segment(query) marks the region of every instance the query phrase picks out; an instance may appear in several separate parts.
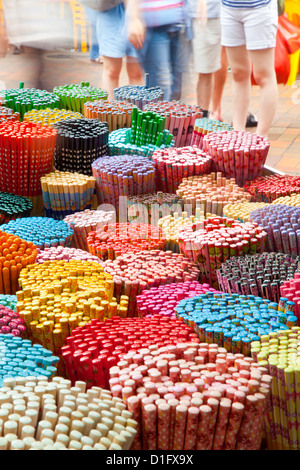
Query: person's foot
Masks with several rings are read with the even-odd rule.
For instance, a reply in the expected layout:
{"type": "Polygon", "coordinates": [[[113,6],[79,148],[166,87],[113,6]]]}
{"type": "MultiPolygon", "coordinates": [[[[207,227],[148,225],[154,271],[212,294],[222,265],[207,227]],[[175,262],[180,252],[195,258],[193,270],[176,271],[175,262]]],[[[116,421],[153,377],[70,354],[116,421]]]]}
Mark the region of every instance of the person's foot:
{"type": "Polygon", "coordinates": [[[17,55],[21,54],[21,49],[16,46],[14,46],[13,49],[13,55],[17,55]]]}
{"type": "Polygon", "coordinates": [[[246,126],[245,125],[246,129],[248,126],[248,128],[257,127],[258,122],[256,117],[251,113],[249,113],[247,117],[246,126]]]}
{"type": "Polygon", "coordinates": [[[93,62],[96,63],[103,64],[103,60],[101,56],[97,57],[99,58],[94,59],[90,59],[92,63],[93,62]]]}

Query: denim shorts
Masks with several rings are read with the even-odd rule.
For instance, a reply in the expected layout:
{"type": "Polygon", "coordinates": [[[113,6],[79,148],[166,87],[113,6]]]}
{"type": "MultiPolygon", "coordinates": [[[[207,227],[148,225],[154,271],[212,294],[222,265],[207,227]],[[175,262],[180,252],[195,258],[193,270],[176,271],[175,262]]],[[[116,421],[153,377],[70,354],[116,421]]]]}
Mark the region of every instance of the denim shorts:
{"type": "Polygon", "coordinates": [[[128,39],[127,31],[125,23],[125,12],[124,5],[121,4],[111,9],[103,12],[97,12],[97,21],[98,39],[100,50],[100,55],[113,58],[123,58],[124,56],[137,57],[136,49],[132,46],[128,39]]]}

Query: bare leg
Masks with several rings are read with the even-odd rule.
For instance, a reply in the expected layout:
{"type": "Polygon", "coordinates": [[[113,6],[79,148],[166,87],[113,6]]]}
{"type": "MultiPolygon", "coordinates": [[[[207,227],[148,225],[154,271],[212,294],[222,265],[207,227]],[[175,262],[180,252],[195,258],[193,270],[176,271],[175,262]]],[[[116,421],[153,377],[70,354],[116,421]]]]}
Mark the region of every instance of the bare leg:
{"type": "Polygon", "coordinates": [[[251,84],[251,69],[250,58],[245,46],[240,46],[236,47],[226,47],[227,58],[232,72],[233,84],[232,82],[233,94],[233,100],[232,104],[233,110],[233,126],[235,130],[244,130],[250,102],[251,84]]]}
{"type": "Polygon", "coordinates": [[[114,58],[103,56],[103,64],[102,87],[103,89],[108,92],[108,99],[113,100],[114,98],[114,89],[118,87],[119,83],[119,79],[121,71],[122,65],[122,58],[114,58]]]}
{"type": "Polygon", "coordinates": [[[222,96],[227,77],[228,62],[225,47],[222,47],[221,52],[221,69],[214,73],[213,78],[213,86],[211,104],[211,113],[210,115],[211,119],[215,119],[220,120],[222,119],[221,114],[221,106],[222,96]]]}
{"type": "Polygon", "coordinates": [[[204,73],[199,73],[198,77],[197,88],[197,104],[202,107],[203,111],[208,111],[209,109],[212,91],[213,81],[213,75],[212,73],[202,74],[204,73]]]}
{"type": "Polygon", "coordinates": [[[260,88],[259,117],[256,133],[262,136],[267,136],[270,127],[276,112],[278,92],[276,76],[274,66],[274,48],[268,48],[270,49],[256,50],[249,51],[249,55],[253,66],[253,74],[256,82],[260,88]]]}
{"type": "Polygon", "coordinates": [[[127,57],[126,66],[126,68],[128,76],[129,84],[132,85],[144,85],[144,77],[142,72],[142,68],[138,61],[135,59],[131,57],[127,57]]]}

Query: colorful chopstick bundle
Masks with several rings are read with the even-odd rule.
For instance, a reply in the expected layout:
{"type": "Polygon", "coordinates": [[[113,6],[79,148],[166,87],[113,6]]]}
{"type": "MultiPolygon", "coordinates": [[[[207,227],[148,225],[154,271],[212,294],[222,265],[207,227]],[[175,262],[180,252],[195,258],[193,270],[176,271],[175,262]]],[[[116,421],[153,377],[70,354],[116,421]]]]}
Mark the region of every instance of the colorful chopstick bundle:
{"type": "Polygon", "coordinates": [[[296,316],[297,320],[297,324],[300,325],[300,281],[299,283],[300,276],[299,272],[295,272],[293,276],[285,279],[280,287],[280,291],[281,297],[280,301],[282,302],[284,313],[296,316]]]}
{"type": "Polygon", "coordinates": [[[226,217],[232,218],[241,222],[248,222],[250,219],[250,213],[258,209],[268,206],[268,203],[260,202],[236,202],[234,203],[226,204],[223,208],[223,216],[226,217]]]}
{"type": "Polygon", "coordinates": [[[262,202],[271,203],[278,198],[286,196],[290,196],[294,193],[300,193],[300,176],[282,175],[274,175],[262,176],[257,178],[252,181],[246,181],[244,186],[246,190],[250,193],[252,197],[252,201],[257,202],[262,202]]]}
{"type": "Polygon", "coordinates": [[[38,123],[44,126],[50,126],[57,122],[64,120],[79,119],[83,118],[82,114],[78,112],[70,111],[63,109],[53,108],[55,109],[49,108],[38,110],[34,109],[25,113],[23,120],[29,122],[33,122],[38,123]]]}
{"type": "Polygon", "coordinates": [[[143,157],[136,155],[123,155],[122,156],[106,157],[100,158],[92,163],[92,173],[96,180],[96,191],[99,204],[111,204],[117,209],[120,203],[119,198],[122,196],[129,196],[138,194],[142,194],[154,192],[155,188],[155,169],[153,163],[149,160],[143,157]]]}
{"type": "Polygon", "coordinates": [[[3,423],[0,433],[0,450],[36,450],[40,451],[59,450],[109,450],[116,451],[129,450],[136,433],[137,422],[132,419],[132,415],[127,409],[122,399],[113,397],[110,391],[96,387],[91,387],[82,381],[77,381],[73,384],[67,379],[57,375],[48,381],[42,374],[36,375],[31,374],[23,377],[7,377],[3,382],[5,386],[1,394],[2,404],[0,409],[3,423]]]}
{"type": "Polygon", "coordinates": [[[215,343],[232,353],[241,353],[248,356],[250,352],[251,341],[257,341],[262,335],[268,335],[271,331],[286,330],[288,326],[279,321],[280,312],[278,303],[274,303],[253,295],[244,295],[207,292],[191,298],[181,300],[175,308],[177,318],[181,319],[187,324],[193,327],[199,338],[200,342],[215,343]]]}
{"type": "Polygon", "coordinates": [[[56,141],[57,131],[50,127],[45,128],[35,123],[19,122],[4,122],[0,124],[0,135],[1,139],[0,150],[0,191],[16,194],[29,197],[35,202],[37,196],[41,196],[41,187],[40,178],[51,170],[53,162],[54,152],[56,141]]]}
{"type": "Polygon", "coordinates": [[[143,107],[143,111],[150,111],[161,116],[166,118],[165,125],[165,129],[169,130],[171,134],[173,134],[175,143],[175,147],[182,147],[191,145],[191,142],[194,125],[197,119],[201,118],[203,114],[201,107],[197,105],[192,105],[186,104],[181,101],[172,100],[171,102],[163,101],[148,104],[143,107]]]}
{"type": "Polygon", "coordinates": [[[4,305],[3,306],[8,308],[15,312],[16,310],[17,299],[16,295],[8,295],[0,294],[0,305],[4,305]]]}
{"type": "Polygon", "coordinates": [[[230,353],[216,345],[183,343],[172,346],[160,347],[156,345],[128,352],[116,366],[110,369],[112,394],[122,398],[138,423],[137,434],[132,446],[132,450],[160,450],[183,451],[206,450],[260,450],[264,428],[264,416],[269,402],[270,390],[270,378],[267,368],[259,368],[252,358],[230,353]]]}
{"type": "Polygon", "coordinates": [[[250,213],[250,221],[254,221],[263,227],[268,234],[266,246],[266,250],[269,251],[278,252],[295,255],[300,255],[300,208],[290,206],[275,204],[277,205],[270,205],[264,208],[258,209],[250,213]]]}
{"type": "Polygon", "coordinates": [[[214,287],[218,288],[217,281],[217,271],[227,259],[237,256],[242,256],[249,254],[262,253],[265,247],[267,235],[263,228],[254,222],[241,223],[232,219],[217,217],[198,222],[193,225],[186,225],[179,233],[178,239],[180,251],[186,257],[196,263],[200,271],[200,281],[210,283],[214,287]]]}
{"type": "Polygon", "coordinates": [[[57,131],[57,139],[54,157],[54,165],[56,170],[67,172],[76,172],[88,175],[92,174],[91,166],[94,161],[107,154],[108,146],[108,137],[109,133],[107,123],[103,123],[95,119],[88,119],[84,118],[58,122],[52,125],[57,131]]]}
{"type": "Polygon", "coordinates": [[[83,380],[93,385],[109,388],[109,370],[117,365],[124,355],[131,350],[137,350],[143,347],[147,348],[154,344],[176,346],[177,342],[198,341],[196,334],[194,334],[192,329],[179,320],[157,315],[151,318],[127,318],[113,317],[104,321],[94,319],[83,327],[74,328],[71,336],[67,338],[67,345],[63,347],[62,352],[67,372],[72,382],[76,380],[83,380]],[[82,350],[83,344],[87,345],[82,350]],[[84,368],[79,365],[84,363],[84,368]]]}
{"type": "Polygon", "coordinates": [[[20,88],[16,89],[7,89],[2,92],[3,99],[2,103],[5,107],[10,108],[15,112],[19,113],[20,117],[20,120],[23,120],[25,113],[33,109],[38,110],[48,108],[57,108],[59,104],[59,98],[53,93],[43,90],[32,88],[20,88]]]}
{"type": "Polygon", "coordinates": [[[111,100],[113,101],[99,100],[101,101],[86,102],[84,105],[84,117],[91,119],[97,119],[102,122],[107,122],[110,133],[111,132],[118,129],[131,127],[132,114],[133,104],[126,102],[117,101],[111,100]]]}
{"type": "Polygon", "coordinates": [[[200,221],[195,215],[188,216],[187,212],[182,212],[182,216],[179,216],[176,212],[171,215],[167,215],[163,217],[158,220],[157,225],[161,228],[166,239],[166,250],[170,250],[174,252],[180,252],[179,248],[178,239],[178,235],[182,228],[186,225],[192,225],[200,221]]]}
{"type": "Polygon", "coordinates": [[[14,112],[13,109],[9,108],[5,106],[0,106],[0,122],[7,121],[19,121],[20,119],[20,115],[18,112],[14,112]]]}
{"type": "Polygon", "coordinates": [[[33,204],[31,200],[25,197],[3,192],[0,192],[0,224],[6,223],[10,221],[20,217],[29,217],[31,212],[33,208],[33,204]]]}
{"type": "Polygon", "coordinates": [[[92,205],[96,182],[94,177],[78,173],[56,171],[45,175],[41,179],[42,191],[45,213],[46,217],[51,217],[55,219],[62,219],[68,215],[76,212],[91,209],[92,205]]]}
{"type": "Polygon", "coordinates": [[[32,242],[25,241],[18,236],[16,236],[0,231],[1,260],[0,261],[0,294],[9,295],[15,295],[17,290],[19,289],[18,281],[21,270],[35,262],[37,254],[37,249],[32,242]]]}
{"type": "Polygon", "coordinates": [[[164,92],[158,87],[153,87],[134,85],[129,85],[125,86],[122,86],[114,89],[114,98],[116,101],[127,102],[134,104],[137,107],[141,109],[147,104],[163,100],[164,96],[164,92]]]}
{"type": "Polygon", "coordinates": [[[131,222],[147,223],[157,225],[159,219],[169,214],[173,215],[174,212],[181,212],[183,207],[182,201],[178,196],[171,193],[164,193],[160,191],[156,193],[149,193],[141,195],[128,196],[128,221],[131,222]]]}
{"type": "Polygon", "coordinates": [[[97,100],[106,100],[108,97],[108,93],[101,89],[90,85],[89,82],[82,82],[79,84],[67,84],[62,86],[58,86],[54,87],[53,92],[58,98],[59,108],[81,113],[83,116],[84,112],[84,106],[85,102],[89,102],[97,100]]]}
{"type": "Polygon", "coordinates": [[[140,223],[127,223],[119,223],[109,224],[101,229],[99,230],[90,232],[87,238],[87,242],[89,251],[92,255],[97,256],[104,261],[108,259],[113,260],[122,255],[129,253],[136,253],[148,250],[164,250],[166,242],[163,232],[159,227],[152,225],[140,223]]]}
{"type": "Polygon", "coordinates": [[[26,334],[26,326],[24,320],[21,319],[18,314],[9,308],[0,304],[0,334],[5,334],[10,333],[14,336],[19,336],[23,338],[26,334]]]}
{"type": "Polygon", "coordinates": [[[300,271],[300,257],[278,253],[269,253],[265,252],[261,254],[249,255],[241,257],[235,257],[226,261],[217,272],[219,288],[223,291],[231,294],[236,293],[242,295],[252,295],[259,296],[278,303],[281,295],[280,287],[287,280],[292,280],[296,272],[300,271]]]}
{"type": "Polygon", "coordinates": [[[94,318],[102,319],[115,315],[127,315],[127,303],[118,304],[113,296],[114,283],[110,274],[104,272],[103,267],[97,262],[77,260],[56,260],[33,265],[23,269],[19,279],[19,283],[22,290],[17,292],[17,311],[26,324],[28,336],[35,342],[51,350],[60,357],[61,348],[65,343],[67,338],[75,327],[83,326],[94,318]]]}
{"type": "Polygon", "coordinates": [[[268,153],[270,147],[270,143],[268,139],[249,132],[232,130],[228,131],[215,132],[208,134],[203,137],[203,150],[207,152],[213,159],[213,163],[216,171],[220,171],[228,178],[234,178],[239,186],[243,186],[246,181],[255,179],[261,175],[268,153]]]}
{"type": "Polygon", "coordinates": [[[214,120],[207,118],[200,118],[195,121],[191,141],[191,145],[194,145],[202,149],[203,143],[203,137],[208,134],[213,132],[230,131],[234,129],[231,125],[218,120],[214,120]]]}
{"type": "Polygon", "coordinates": [[[1,228],[5,233],[17,236],[29,243],[40,249],[48,248],[54,246],[69,246],[72,240],[73,230],[69,228],[66,222],[60,220],[60,221],[45,217],[29,217],[27,218],[21,218],[14,220],[2,225],[1,228]]]}
{"type": "Polygon", "coordinates": [[[46,248],[43,250],[39,250],[36,260],[36,263],[39,264],[43,263],[47,261],[64,260],[64,261],[77,260],[101,263],[98,257],[91,255],[89,252],[79,249],[67,247],[59,246],[57,247],[46,248]]]}
{"type": "Polygon", "coordinates": [[[211,170],[212,158],[201,150],[194,147],[184,147],[176,149],[172,148],[156,150],[151,157],[151,159],[155,165],[157,176],[157,183],[158,189],[164,192],[176,193],[177,189],[185,178],[193,176],[198,176],[209,173],[211,170]]]}
{"type": "Polygon", "coordinates": [[[300,423],[299,390],[300,379],[299,370],[299,339],[299,327],[293,327],[289,330],[270,334],[251,344],[251,353],[253,358],[258,361],[258,365],[263,365],[268,368],[271,377],[270,402],[265,419],[265,430],[266,438],[269,450],[300,450],[300,437],[299,433],[300,423]]]}
{"type": "Polygon", "coordinates": [[[115,220],[115,211],[106,211],[98,209],[96,210],[90,210],[88,209],[81,212],[77,212],[69,215],[64,218],[64,220],[73,231],[72,246],[83,250],[88,251],[87,238],[88,234],[92,231],[96,230],[101,229],[109,223],[113,223],[115,220]]]}
{"type": "Polygon", "coordinates": [[[188,212],[196,213],[196,209],[199,208],[201,216],[206,218],[208,213],[223,217],[223,207],[229,203],[246,202],[250,200],[251,196],[242,188],[238,186],[234,178],[226,179],[220,172],[215,173],[213,172],[206,175],[197,175],[188,177],[183,179],[176,192],[183,201],[186,210],[190,209],[188,212]]]}
{"type": "Polygon", "coordinates": [[[169,130],[166,130],[165,126],[166,122],[166,118],[152,112],[146,112],[139,110],[136,106],[132,110],[132,120],[130,130],[130,144],[140,147],[144,145],[154,145],[158,147],[162,145],[166,145],[167,146],[171,144],[173,139],[173,134],[171,134],[169,130]]]}
{"type": "Polygon", "coordinates": [[[293,194],[289,196],[284,196],[280,197],[271,203],[274,204],[280,204],[288,206],[293,206],[300,207],[300,194],[293,194]]]}
{"type": "Polygon", "coordinates": [[[155,150],[159,148],[173,147],[173,141],[168,145],[164,142],[166,142],[166,133],[163,144],[159,146],[152,144],[143,145],[139,146],[135,144],[130,144],[130,129],[124,129],[113,131],[109,134],[108,147],[108,154],[112,156],[119,155],[137,155],[147,157],[151,157],[155,150]]]}
{"type": "MultiPolygon", "coordinates": [[[[47,381],[56,375],[57,369],[58,358],[52,354],[47,350],[39,345],[33,343],[28,339],[24,339],[19,336],[15,336],[11,333],[3,334],[0,335],[0,346],[1,356],[0,383],[2,388],[4,384],[7,384],[16,381],[21,377],[38,377],[43,378],[44,381],[47,381]]],[[[1,413],[3,417],[8,417],[11,413],[8,412],[12,408],[7,408],[8,413],[1,413]]],[[[0,410],[2,411],[4,407],[2,402],[0,410]]]]}
{"type": "Polygon", "coordinates": [[[175,308],[182,299],[193,297],[197,295],[206,293],[208,291],[217,292],[208,284],[201,284],[196,281],[188,281],[180,283],[174,283],[152,287],[148,290],[144,290],[141,294],[137,296],[137,310],[138,316],[142,318],[146,317],[147,318],[157,314],[169,317],[172,319],[176,317],[175,308]]]}
{"type": "Polygon", "coordinates": [[[129,296],[128,316],[137,316],[136,305],[136,297],[145,289],[164,284],[198,280],[199,275],[199,271],[195,263],[187,259],[183,255],[167,251],[153,250],[151,251],[145,251],[138,253],[129,253],[119,256],[114,260],[106,260],[103,265],[105,272],[110,273],[114,279],[114,295],[118,302],[122,294],[129,296]]]}

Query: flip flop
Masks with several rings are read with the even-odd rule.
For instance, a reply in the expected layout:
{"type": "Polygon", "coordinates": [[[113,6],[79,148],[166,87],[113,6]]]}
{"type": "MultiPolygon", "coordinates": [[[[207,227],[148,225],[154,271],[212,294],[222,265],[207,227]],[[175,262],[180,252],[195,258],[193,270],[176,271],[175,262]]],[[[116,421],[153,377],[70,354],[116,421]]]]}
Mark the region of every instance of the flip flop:
{"type": "Polygon", "coordinates": [[[247,117],[246,125],[246,129],[248,126],[248,128],[257,127],[258,122],[256,117],[251,113],[249,113],[247,117]]]}

